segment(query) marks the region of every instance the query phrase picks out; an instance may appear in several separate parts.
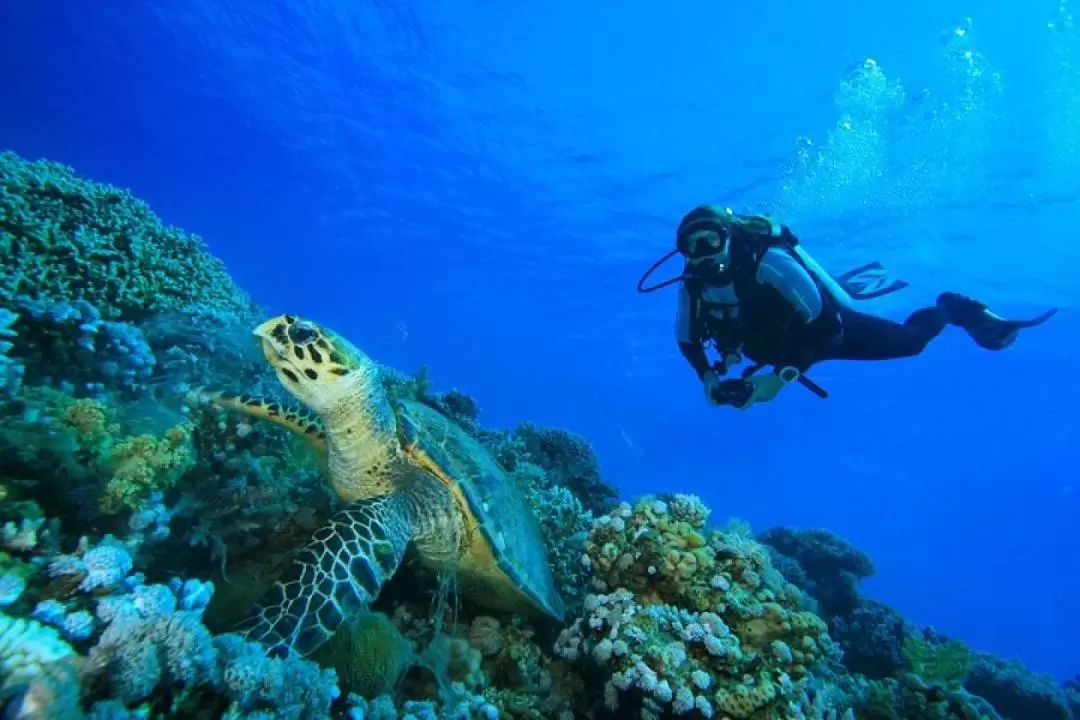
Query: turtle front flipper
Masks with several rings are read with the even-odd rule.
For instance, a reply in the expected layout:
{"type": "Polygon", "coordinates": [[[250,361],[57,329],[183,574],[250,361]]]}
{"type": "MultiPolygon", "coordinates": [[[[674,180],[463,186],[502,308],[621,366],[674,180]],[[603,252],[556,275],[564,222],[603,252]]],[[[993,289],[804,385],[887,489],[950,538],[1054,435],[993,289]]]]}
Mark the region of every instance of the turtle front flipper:
{"type": "Polygon", "coordinates": [[[270,422],[291,431],[308,441],[321,460],[327,457],[326,437],[323,422],[314,412],[299,404],[284,404],[273,399],[247,394],[242,394],[219,390],[199,389],[193,393],[196,398],[225,409],[270,422]]]}
{"type": "Polygon", "coordinates": [[[399,494],[360,500],[334,515],[297,554],[291,566],[235,629],[250,640],[262,643],[270,652],[293,652],[306,656],[330,639],[341,624],[359,613],[375,600],[384,584],[397,570],[413,532],[408,503],[399,494]]]}

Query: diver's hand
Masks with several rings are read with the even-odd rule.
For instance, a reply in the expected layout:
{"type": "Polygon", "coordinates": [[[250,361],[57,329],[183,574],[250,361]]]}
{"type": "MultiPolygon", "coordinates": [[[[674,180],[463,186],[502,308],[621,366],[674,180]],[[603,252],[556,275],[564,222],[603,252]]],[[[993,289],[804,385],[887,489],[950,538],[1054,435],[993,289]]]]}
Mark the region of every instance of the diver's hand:
{"type": "Polygon", "coordinates": [[[710,405],[716,406],[720,404],[714,396],[718,387],[721,382],[721,374],[716,370],[708,370],[703,377],[703,385],[705,396],[710,405]]]}
{"type": "Polygon", "coordinates": [[[753,386],[753,402],[768,402],[774,399],[785,386],[797,381],[801,374],[794,366],[783,366],[772,372],[754,376],[749,381],[753,386]]]}
{"type": "Polygon", "coordinates": [[[759,402],[768,402],[774,399],[783,387],[798,380],[800,373],[795,367],[785,366],[773,372],[744,379],[721,380],[715,372],[708,373],[705,379],[707,397],[711,405],[731,405],[737,409],[744,410],[759,402]]]}
{"type": "Polygon", "coordinates": [[[707,375],[706,380],[706,392],[709,403],[715,406],[722,405],[730,405],[740,409],[746,407],[753,400],[754,389],[752,384],[746,380],[738,379],[720,380],[714,375],[714,380],[711,384],[707,375]]]}

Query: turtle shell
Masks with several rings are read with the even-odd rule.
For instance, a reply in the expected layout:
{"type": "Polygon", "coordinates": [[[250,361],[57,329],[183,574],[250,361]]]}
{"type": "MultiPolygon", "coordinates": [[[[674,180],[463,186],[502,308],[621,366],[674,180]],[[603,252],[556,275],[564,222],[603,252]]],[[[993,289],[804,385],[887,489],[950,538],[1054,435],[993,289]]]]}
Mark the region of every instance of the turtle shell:
{"type": "Polygon", "coordinates": [[[537,519],[517,483],[482,445],[455,423],[431,407],[415,401],[398,400],[399,423],[405,446],[430,461],[464,498],[467,525],[474,524],[481,534],[498,568],[539,610],[562,622],[566,606],[556,587],[537,519]]]}

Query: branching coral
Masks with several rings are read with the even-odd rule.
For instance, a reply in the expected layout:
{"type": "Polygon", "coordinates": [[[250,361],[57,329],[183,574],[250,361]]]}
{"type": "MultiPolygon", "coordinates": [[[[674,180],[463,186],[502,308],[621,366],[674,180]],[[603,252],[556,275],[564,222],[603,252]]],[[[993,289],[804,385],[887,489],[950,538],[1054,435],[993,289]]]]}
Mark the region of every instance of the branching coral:
{"type": "Polygon", "coordinates": [[[526,499],[539,522],[541,534],[559,593],[566,602],[569,610],[576,611],[580,606],[587,588],[588,571],[580,561],[588,531],[593,521],[593,515],[583,508],[578,497],[565,487],[558,485],[549,485],[543,477],[544,470],[526,461],[518,464],[513,476],[523,490],[526,499]]]}
{"type": "MultiPolygon", "coordinates": [[[[99,501],[101,509],[110,513],[139,509],[155,492],[170,489],[193,462],[188,424],[181,421],[166,430],[135,434],[128,431],[132,424],[117,415],[126,407],[107,396],[77,399],[68,394],[45,388],[36,388],[23,395],[25,409],[21,416],[6,424],[0,436],[0,453],[7,455],[6,471],[15,477],[24,472],[34,478],[33,482],[45,482],[56,493],[49,499],[53,509],[88,495],[99,501]],[[44,478],[34,472],[45,465],[53,471],[44,478]]],[[[84,504],[76,511],[86,518],[95,514],[84,504]]],[[[144,426],[148,424],[145,418],[138,418],[144,426]]]]}
{"type": "Polygon", "coordinates": [[[175,579],[168,585],[142,585],[137,576],[127,576],[121,586],[113,584],[112,591],[95,599],[95,618],[102,629],[88,653],[87,673],[93,701],[101,691],[108,696],[94,704],[91,715],[120,711],[128,707],[144,705],[168,716],[185,717],[194,709],[216,708],[226,716],[242,716],[262,711],[268,719],[328,718],[330,703],[339,695],[334,672],[323,670],[309,660],[267,658],[260,647],[232,634],[213,636],[200,620],[213,587],[200,581],[175,579]]]}
{"type": "Polygon", "coordinates": [[[966,678],[965,687],[968,691],[987,700],[1004,716],[1010,718],[1036,718],[1050,720],[1068,720],[1079,717],[1080,685],[1067,683],[1064,689],[1052,675],[1032,672],[1016,661],[1007,661],[984,652],[973,652],[971,669],[966,678]]]}
{"type": "Polygon", "coordinates": [[[301,545],[330,512],[334,500],[321,477],[317,459],[306,444],[291,433],[266,423],[249,424],[245,419],[199,402],[188,409],[195,459],[194,465],[181,480],[179,489],[185,492],[185,502],[177,509],[178,522],[192,546],[210,546],[216,561],[226,560],[226,546],[230,562],[255,553],[257,565],[278,565],[285,555],[301,545]]]}
{"type": "Polygon", "coordinates": [[[598,515],[610,510],[617,495],[616,491],[602,479],[597,458],[590,444],[583,438],[561,428],[544,428],[528,423],[523,423],[513,433],[514,446],[513,451],[517,461],[525,461],[544,469],[547,483],[564,486],[576,495],[587,510],[598,515]]]}
{"type": "Polygon", "coordinates": [[[902,649],[903,639],[909,631],[908,625],[896,611],[880,602],[867,598],[861,598],[858,606],[845,617],[834,617],[831,623],[831,634],[843,649],[845,666],[852,672],[860,673],[874,680],[896,675],[904,670],[904,663],[902,649]]]}
{"type": "Polygon", "coordinates": [[[140,328],[130,323],[104,320],[99,310],[86,301],[40,300],[19,296],[6,301],[19,314],[10,354],[26,366],[25,382],[32,384],[64,384],[81,393],[94,394],[102,392],[107,385],[117,391],[132,396],[145,389],[149,378],[153,375],[157,361],[140,328]]]}

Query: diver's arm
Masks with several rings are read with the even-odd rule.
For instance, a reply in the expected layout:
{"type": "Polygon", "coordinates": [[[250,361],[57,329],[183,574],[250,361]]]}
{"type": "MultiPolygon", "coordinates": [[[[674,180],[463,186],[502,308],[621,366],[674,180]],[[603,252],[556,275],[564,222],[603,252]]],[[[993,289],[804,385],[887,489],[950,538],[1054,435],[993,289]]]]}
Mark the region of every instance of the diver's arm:
{"type": "Polygon", "coordinates": [[[808,323],[818,318],[822,312],[823,301],[814,278],[805,270],[799,262],[788,253],[776,248],[771,248],[764,253],[759,264],[756,278],[759,283],[772,286],[782,295],[796,312],[808,323]]]}
{"type": "Polygon", "coordinates": [[[690,298],[685,286],[680,283],[677,314],[676,316],[675,331],[678,346],[683,355],[702,381],[711,369],[706,352],[699,336],[695,330],[690,298]]]}

